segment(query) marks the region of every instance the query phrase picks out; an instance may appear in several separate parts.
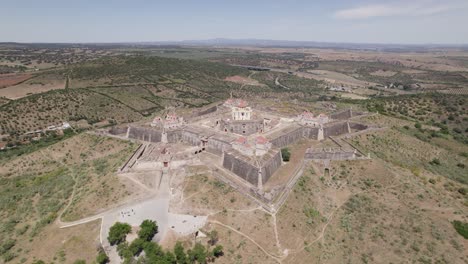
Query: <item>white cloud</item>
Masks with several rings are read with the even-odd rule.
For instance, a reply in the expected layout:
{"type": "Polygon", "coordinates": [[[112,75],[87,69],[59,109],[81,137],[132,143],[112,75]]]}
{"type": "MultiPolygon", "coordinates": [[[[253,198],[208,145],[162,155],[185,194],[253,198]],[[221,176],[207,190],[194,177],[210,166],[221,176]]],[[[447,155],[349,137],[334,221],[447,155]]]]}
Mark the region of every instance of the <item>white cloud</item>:
{"type": "Polygon", "coordinates": [[[466,8],[467,4],[455,3],[444,3],[440,4],[428,1],[409,1],[405,2],[398,2],[386,4],[378,4],[361,6],[353,8],[339,10],[334,13],[333,16],[338,19],[364,19],[376,17],[410,16],[414,16],[433,15],[461,8],[466,8]]]}

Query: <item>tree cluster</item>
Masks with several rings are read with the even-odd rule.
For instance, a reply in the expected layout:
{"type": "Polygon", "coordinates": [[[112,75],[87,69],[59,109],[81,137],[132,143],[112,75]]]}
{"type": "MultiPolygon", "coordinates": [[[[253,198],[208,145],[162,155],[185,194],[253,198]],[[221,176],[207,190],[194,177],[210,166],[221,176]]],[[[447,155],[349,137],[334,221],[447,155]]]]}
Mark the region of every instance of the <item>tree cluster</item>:
{"type": "MultiPolygon", "coordinates": [[[[131,227],[127,224],[116,222],[111,228],[109,233],[108,240],[111,245],[116,245],[118,254],[124,261],[124,263],[153,264],[187,264],[198,263],[202,264],[210,262],[214,262],[216,258],[223,256],[223,247],[216,244],[218,240],[218,235],[216,231],[212,231],[208,234],[209,240],[207,246],[198,242],[191,248],[186,251],[182,243],[177,242],[173,250],[164,250],[158,243],[151,242],[158,231],[158,227],[156,222],[151,220],[144,220],[141,224],[138,233],[138,237],[129,244],[126,240],[126,235],[131,232],[131,227]]],[[[104,264],[108,259],[100,255],[101,259],[98,263],[104,264]]]]}

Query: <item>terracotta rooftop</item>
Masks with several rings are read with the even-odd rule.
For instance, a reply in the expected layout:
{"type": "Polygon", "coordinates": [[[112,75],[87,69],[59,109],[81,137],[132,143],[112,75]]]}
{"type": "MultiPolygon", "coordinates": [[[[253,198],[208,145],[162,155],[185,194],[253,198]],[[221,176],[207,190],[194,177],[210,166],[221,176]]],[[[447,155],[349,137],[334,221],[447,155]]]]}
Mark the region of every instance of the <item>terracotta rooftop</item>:
{"type": "Polygon", "coordinates": [[[244,144],[244,145],[248,143],[247,138],[245,137],[239,137],[236,141],[236,143],[243,144],[244,144]]]}
{"type": "Polygon", "coordinates": [[[264,144],[268,143],[268,141],[265,137],[261,136],[258,136],[256,139],[256,144],[264,144]]]}

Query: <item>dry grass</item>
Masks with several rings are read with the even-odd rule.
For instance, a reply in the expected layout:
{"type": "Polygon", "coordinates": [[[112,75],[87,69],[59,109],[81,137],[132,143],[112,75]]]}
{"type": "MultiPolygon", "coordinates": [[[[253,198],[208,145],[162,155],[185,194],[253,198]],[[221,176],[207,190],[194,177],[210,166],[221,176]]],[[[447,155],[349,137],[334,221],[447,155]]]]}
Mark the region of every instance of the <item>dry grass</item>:
{"type": "Polygon", "coordinates": [[[73,202],[64,215],[65,220],[76,219],[93,213],[97,210],[114,205],[127,198],[130,193],[135,191],[120,183],[115,174],[116,169],[120,166],[135,148],[134,144],[124,141],[85,134],[81,134],[37,151],[14,158],[3,163],[0,170],[0,176],[3,183],[0,197],[2,222],[2,226],[9,227],[1,229],[0,241],[4,244],[7,238],[16,239],[16,245],[10,250],[16,256],[15,261],[19,261],[24,257],[31,261],[34,256],[51,262],[55,255],[57,259],[62,258],[62,250],[66,256],[67,260],[58,262],[73,262],[77,257],[89,260],[95,257],[99,227],[99,223],[92,223],[63,231],[53,224],[56,219],[67,206],[74,193],[73,202]],[[17,200],[16,207],[11,206],[11,199],[17,200]]]}
{"type": "MultiPolygon", "coordinates": [[[[98,220],[93,222],[64,229],[60,229],[54,225],[47,227],[34,241],[21,241],[18,246],[19,248],[23,248],[23,252],[26,255],[27,263],[31,263],[35,259],[40,259],[48,263],[56,262],[61,263],[72,263],[77,260],[84,260],[88,263],[93,263],[97,256],[100,243],[99,239],[100,225],[100,220],[98,220]]],[[[16,259],[18,262],[19,258],[16,259]]]]}

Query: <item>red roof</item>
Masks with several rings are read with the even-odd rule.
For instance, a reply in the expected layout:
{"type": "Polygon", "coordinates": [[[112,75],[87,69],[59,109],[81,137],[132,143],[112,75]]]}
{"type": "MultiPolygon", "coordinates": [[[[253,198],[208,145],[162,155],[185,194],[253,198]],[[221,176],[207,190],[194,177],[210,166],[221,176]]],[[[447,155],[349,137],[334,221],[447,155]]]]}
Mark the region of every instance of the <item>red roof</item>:
{"type": "Polygon", "coordinates": [[[314,119],[314,114],[310,112],[306,111],[304,111],[301,115],[303,119],[309,120],[314,119]]]}
{"type": "Polygon", "coordinates": [[[244,108],[248,106],[248,104],[245,100],[239,99],[231,99],[233,98],[226,100],[225,103],[226,105],[236,107],[244,108]]]}
{"type": "Polygon", "coordinates": [[[238,143],[243,144],[247,144],[247,138],[243,137],[239,137],[236,141],[238,143]]]}
{"type": "Polygon", "coordinates": [[[237,105],[238,107],[243,108],[247,107],[247,105],[248,105],[246,101],[242,100],[239,100],[238,104],[237,105]]]}
{"type": "Polygon", "coordinates": [[[268,143],[268,141],[265,137],[261,136],[258,136],[256,139],[256,144],[264,144],[268,143]]]}

